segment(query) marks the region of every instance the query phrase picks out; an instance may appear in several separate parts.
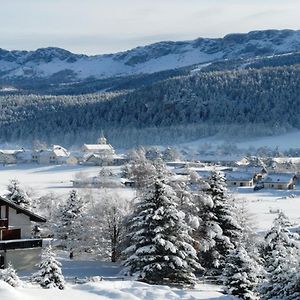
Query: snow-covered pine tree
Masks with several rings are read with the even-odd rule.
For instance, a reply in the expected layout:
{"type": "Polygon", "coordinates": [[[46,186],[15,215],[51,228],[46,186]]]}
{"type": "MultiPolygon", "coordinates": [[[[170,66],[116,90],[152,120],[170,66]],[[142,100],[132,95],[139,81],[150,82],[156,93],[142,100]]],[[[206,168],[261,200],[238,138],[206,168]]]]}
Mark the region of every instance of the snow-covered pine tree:
{"type": "Polygon", "coordinates": [[[195,196],[190,189],[188,183],[184,182],[186,181],[181,181],[177,180],[176,182],[172,182],[171,184],[176,194],[178,201],[178,209],[185,213],[185,220],[192,230],[191,234],[196,230],[199,228],[199,216],[198,212],[199,210],[194,201],[195,196]]]}
{"type": "Polygon", "coordinates": [[[258,299],[257,288],[259,282],[260,274],[260,268],[256,261],[250,257],[244,247],[241,245],[236,248],[230,251],[226,259],[226,263],[222,275],[223,283],[225,287],[225,292],[231,295],[237,296],[239,299],[248,300],[254,300],[258,299]]]}
{"type": "Polygon", "coordinates": [[[21,281],[11,263],[8,263],[8,264],[7,268],[0,270],[0,280],[2,280],[7,283],[13,287],[17,287],[21,285],[21,281]]]}
{"type": "Polygon", "coordinates": [[[238,243],[242,234],[242,229],[238,222],[237,209],[233,199],[228,194],[224,176],[219,172],[213,172],[208,182],[209,186],[206,191],[208,197],[202,197],[203,205],[200,211],[202,221],[199,230],[200,244],[202,248],[199,254],[201,265],[206,269],[208,274],[216,275],[220,275],[225,262],[226,256],[238,243]]]}
{"type": "Polygon", "coordinates": [[[8,191],[8,193],[6,196],[7,199],[25,208],[30,208],[32,201],[28,195],[27,194],[25,190],[20,187],[20,184],[18,180],[14,179],[12,179],[7,187],[8,191]]]}
{"type": "Polygon", "coordinates": [[[87,238],[86,233],[87,233],[84,229],[86,220],[85,215],[85,204],[82,198],[78,194],[76,190],[72,190],[65,204],[61,206],[60,210],[58,213],[57,231],[56,233],[58,238],[61,239],[65,247],[69,253],[70,258],[73,258],[74,254],[79,252],[86,247],[85,240],[87,238]]]}
{"type": "Polygon", "coordinates": [[[299,244],[295,239],[299,236],[290,232],[286,226],[288,224],[287,217],[280,212],[273,222],[273,226],[266,235],[265,240],[266,245],[263,253],[267,275],[266,280],[261,286],[262,299],[300,299],[300,280],[299,276],[300,268],[300,263],[299,244]]]}
{"type": "Polygon", "coordinates": [[[283,212],[279,212],[277,216],[275,218],[273,222],[273,225],[270,230],[266,233],[265,238],[265,243],[263,252],[263,256],[268,257],[270,254],[275,248],[278,243],[282,243],[286,246],[293,247],[299,247],[298,243],[295,241],[299,238],[298,234],[294,233],[293,233],[287,228],[291,226],[291,223],[289,219],[283,212]]]}
{"type": "Polygon", "coordinates": [[[195,282],[194,270],[201,268],[197,260],[196,252],[192,245],[193,241],[189,234],[190,229],[184,220],[184,214],[177,210],[176,204],[178,200],[174,191],[170,186],[165,183],[163,179],[157,178],[141,196],[136,206],[129,225],[129,234],[131,245],[123,252],[127,258],[124,264],[128,267],[128,272],[138,277],[139,280],[154,284],[168,284],[193,285],[195,282]]]}
{"type": "Polygon", "coordinates": [[[42,257],[42,260],[39,266],[39,271],[33,274],[31,278],[32,281],[38,283],[42,287],[47,289],[52,288],[64,289],[65,287],[65,282],[63,274],[62,276],[61,266],[60,262],[57,261],[54,253],[50,245],[44,249],[42,257]]]}

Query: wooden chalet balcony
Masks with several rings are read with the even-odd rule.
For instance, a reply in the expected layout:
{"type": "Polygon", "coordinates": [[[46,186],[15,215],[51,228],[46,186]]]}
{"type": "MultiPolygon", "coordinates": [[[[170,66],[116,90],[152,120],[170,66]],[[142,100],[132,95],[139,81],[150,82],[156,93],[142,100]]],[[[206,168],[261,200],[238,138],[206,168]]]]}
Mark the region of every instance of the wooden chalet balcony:
{"type": "Polygon", "coordinates": [[[0,241],[5,240],[12,240],[21,239],[21,229],[14,229],[0,228],[0,241]]]}
{"type": "Polygon", "coordinates": [[[3,227],[8,227],[8,219],[0,219],[0,228],[3,227]]]}
{"type": "Polygon", "coordinates": [[[42,239],[17,239],[19,240],[14,240],[0,241],[0,250],[7,250],[20,249],[35,248],[42,247],[42,239]]]}

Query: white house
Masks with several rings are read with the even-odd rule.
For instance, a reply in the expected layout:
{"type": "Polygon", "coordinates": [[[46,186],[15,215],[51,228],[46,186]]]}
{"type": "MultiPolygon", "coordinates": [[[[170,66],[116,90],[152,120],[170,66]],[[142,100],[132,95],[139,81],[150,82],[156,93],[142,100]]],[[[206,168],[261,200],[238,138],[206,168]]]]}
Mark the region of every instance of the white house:
{"type": "Polygon", "coordinates": [[[262,181],[264,188],[275,189],[286,190],[295,188],[295,182],[297,179],[296,175],[289,173],[270,173],[262,181]]]}
{"type": "Polygon", "coordinates": [[[17,154],[20,153],[24,152],[24,150],[0,150],[0,164],[5,164],[3,165],[10,164],[16,164],[17,162],[17,154]]]}
{"type": "Polygon", "coordinates": [[[4,198],[0,197],[0,268],[5,268],[10,261],[14,267],[19,270],[24,269],[32,269],[39,262],[42,248],[42,238],[32,238],[32,222],[46,222],[46,219],[38,215],[33,213],[26,209],[4,198]]]}
{"type": "Polygon", "coordinates": [[[225,178],[226,176],[226,182],[228,186],[241,187],[251,187],[253,186],[253,182],[254,174],[252,173],[248,173],[236,171],[231,171],[233,172],[227,172],[225,178]]]}
{"type": "Polygon", "coordinates": [[[61,146],[57,145],[53,145],[52,149],[42,149],[44,150],[33,151],[32,156],[32,162],[35,162],[39,164],[61,164],[68,163],[68,159],[70,155],[68,151],[64,148],[61,146]]]}

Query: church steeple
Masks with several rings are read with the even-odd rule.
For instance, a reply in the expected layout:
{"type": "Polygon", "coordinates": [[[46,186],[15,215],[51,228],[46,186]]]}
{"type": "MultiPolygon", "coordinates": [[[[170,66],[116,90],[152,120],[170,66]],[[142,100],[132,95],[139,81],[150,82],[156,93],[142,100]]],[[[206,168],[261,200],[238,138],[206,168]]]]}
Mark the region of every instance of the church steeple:
{"type": "Polygon", "coordinates": [[[101,131],[101,135],[100,136],[97,140],[97,143],[100,144],[107,144],[107,140],[104,135],[103,132],[104,131],[101,131]]]}

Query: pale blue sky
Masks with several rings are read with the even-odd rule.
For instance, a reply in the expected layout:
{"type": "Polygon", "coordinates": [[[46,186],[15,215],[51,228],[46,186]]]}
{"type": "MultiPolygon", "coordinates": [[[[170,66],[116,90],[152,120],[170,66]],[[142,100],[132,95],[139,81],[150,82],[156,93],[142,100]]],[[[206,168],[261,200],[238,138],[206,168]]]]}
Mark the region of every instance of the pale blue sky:
{"type": "Polygon", "coordinates": [[[232,32],[246,32],[251,30],[288,28],[293,29],[300,29],[300,0],[294,0],[142,0],[0,0],[0,48],[9,49],[21,49],[32,50],[40,47],[55,46],[64,48],[76,53],[98,54],[115,52],[163,40],[180,40],[193,39],[199,37],[219,37],[232,32]]]}

